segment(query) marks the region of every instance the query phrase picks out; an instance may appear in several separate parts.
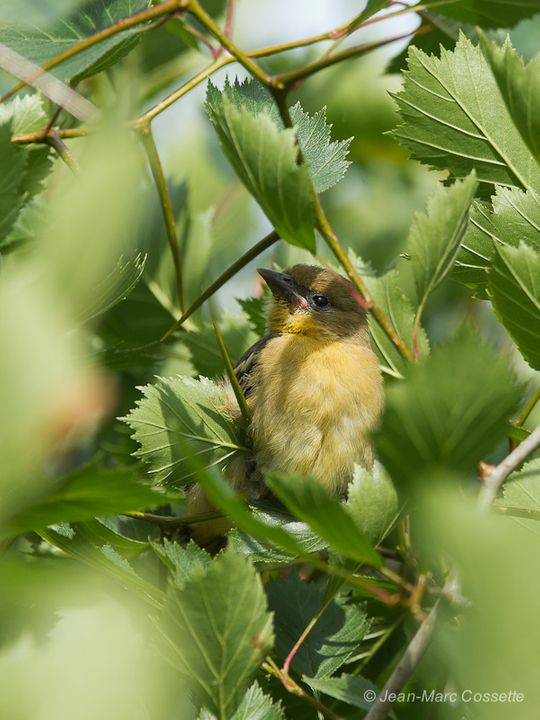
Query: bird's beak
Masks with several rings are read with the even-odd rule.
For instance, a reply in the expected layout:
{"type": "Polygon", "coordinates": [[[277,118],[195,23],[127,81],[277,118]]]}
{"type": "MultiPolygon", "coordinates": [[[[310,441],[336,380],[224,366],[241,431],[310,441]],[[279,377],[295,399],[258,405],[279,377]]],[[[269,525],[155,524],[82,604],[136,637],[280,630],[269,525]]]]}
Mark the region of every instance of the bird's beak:
{"type": "Polygon", "coordinates": [[[290,312],[305,308],[309,305],[308,304],[304,294],[305,290],[298,284],[294,280],[290,275],[272,270],[259,268],[257,271],[266,282],[276,300],[286,302],[290,312]]]}

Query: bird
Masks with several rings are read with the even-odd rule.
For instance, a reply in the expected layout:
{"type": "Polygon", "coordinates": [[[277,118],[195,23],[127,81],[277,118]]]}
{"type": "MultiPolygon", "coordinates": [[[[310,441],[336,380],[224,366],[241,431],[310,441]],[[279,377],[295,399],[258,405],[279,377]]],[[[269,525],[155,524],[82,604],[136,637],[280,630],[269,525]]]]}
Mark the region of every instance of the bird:
{"type": "MultiPolygon", "coordinates": [[[[267,309],[267,333],[238,359],[234,370],[250,411],[249,425],[244,430],[251,448],[251,457],[239,456],[225,471],[226,478],[236,490],[253,498],[253,487],[262,486],[261,473],[266,469],[307,477],[322,484],[332,494],[343,497],[352,478],[355,464],[370,469],[375,461],[370,435],[378,425],[383,411],[383,381],[377,358],[371,348],[365,303],[352,283],[334,270],[313,265],[297,264],[283,272],[270,269],[257,269],[272,294],[267,309]]],[[[192,534],[196,542],[203,545],[230,529],[231,523],[225,518],[194,524],[192,534]]],[[[229,382],[222,383],[225,413],[240,426],[242,422],[240,410],[229,382]]],[[[199,485],[193,487],[187,499],[190,513],[204,512],[212,509],[199,485]]]]}

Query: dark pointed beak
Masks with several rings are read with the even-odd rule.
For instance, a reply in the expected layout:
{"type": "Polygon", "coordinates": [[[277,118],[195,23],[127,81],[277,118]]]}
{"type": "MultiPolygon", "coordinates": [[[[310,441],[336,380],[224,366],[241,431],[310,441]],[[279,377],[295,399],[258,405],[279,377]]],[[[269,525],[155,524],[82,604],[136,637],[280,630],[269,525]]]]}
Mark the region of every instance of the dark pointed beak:
{"type": "Polygon", "coordinates": [[[290,275],[272,270],[259,268],[257,271],[265,281],[270,289],[275,299],[279,301],[285,301],[291,312],[301,308],[307,307],[307,302],[305,298],[305,289],[298,285],[290,275]]]}

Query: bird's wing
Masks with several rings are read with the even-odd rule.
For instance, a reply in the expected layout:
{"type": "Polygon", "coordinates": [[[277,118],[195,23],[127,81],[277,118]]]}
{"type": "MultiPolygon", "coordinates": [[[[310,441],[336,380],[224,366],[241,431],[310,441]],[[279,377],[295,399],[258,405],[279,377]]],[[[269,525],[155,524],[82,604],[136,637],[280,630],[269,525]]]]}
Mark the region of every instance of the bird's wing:
{"type": "Polygon", "coordinates": [[[266,335],[245,351],[234,366],[234,371],[245,396],[248,397],[253,387],[253,372],[258,362],[262,350],[273,336],[271,335],[266,335]]]}

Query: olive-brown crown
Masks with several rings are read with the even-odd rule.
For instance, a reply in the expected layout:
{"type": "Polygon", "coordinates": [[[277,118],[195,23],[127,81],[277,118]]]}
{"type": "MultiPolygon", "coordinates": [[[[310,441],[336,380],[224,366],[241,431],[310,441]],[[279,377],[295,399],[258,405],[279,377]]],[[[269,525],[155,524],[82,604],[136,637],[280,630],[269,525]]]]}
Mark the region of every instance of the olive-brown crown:
{"type": "Polygon", "coordinates": [[[275,294],[269,308],[269,328],[273,331],[305,335],[324,340],[332,340],[350,338],[364,344],[369,343],[368,337],[366,312],[359,294],[351,282],[333,270],[316,266],[298,264],[288,268],[284,273],[292,279],[292,285],[301,300],[293,304],[275,294]]]}

